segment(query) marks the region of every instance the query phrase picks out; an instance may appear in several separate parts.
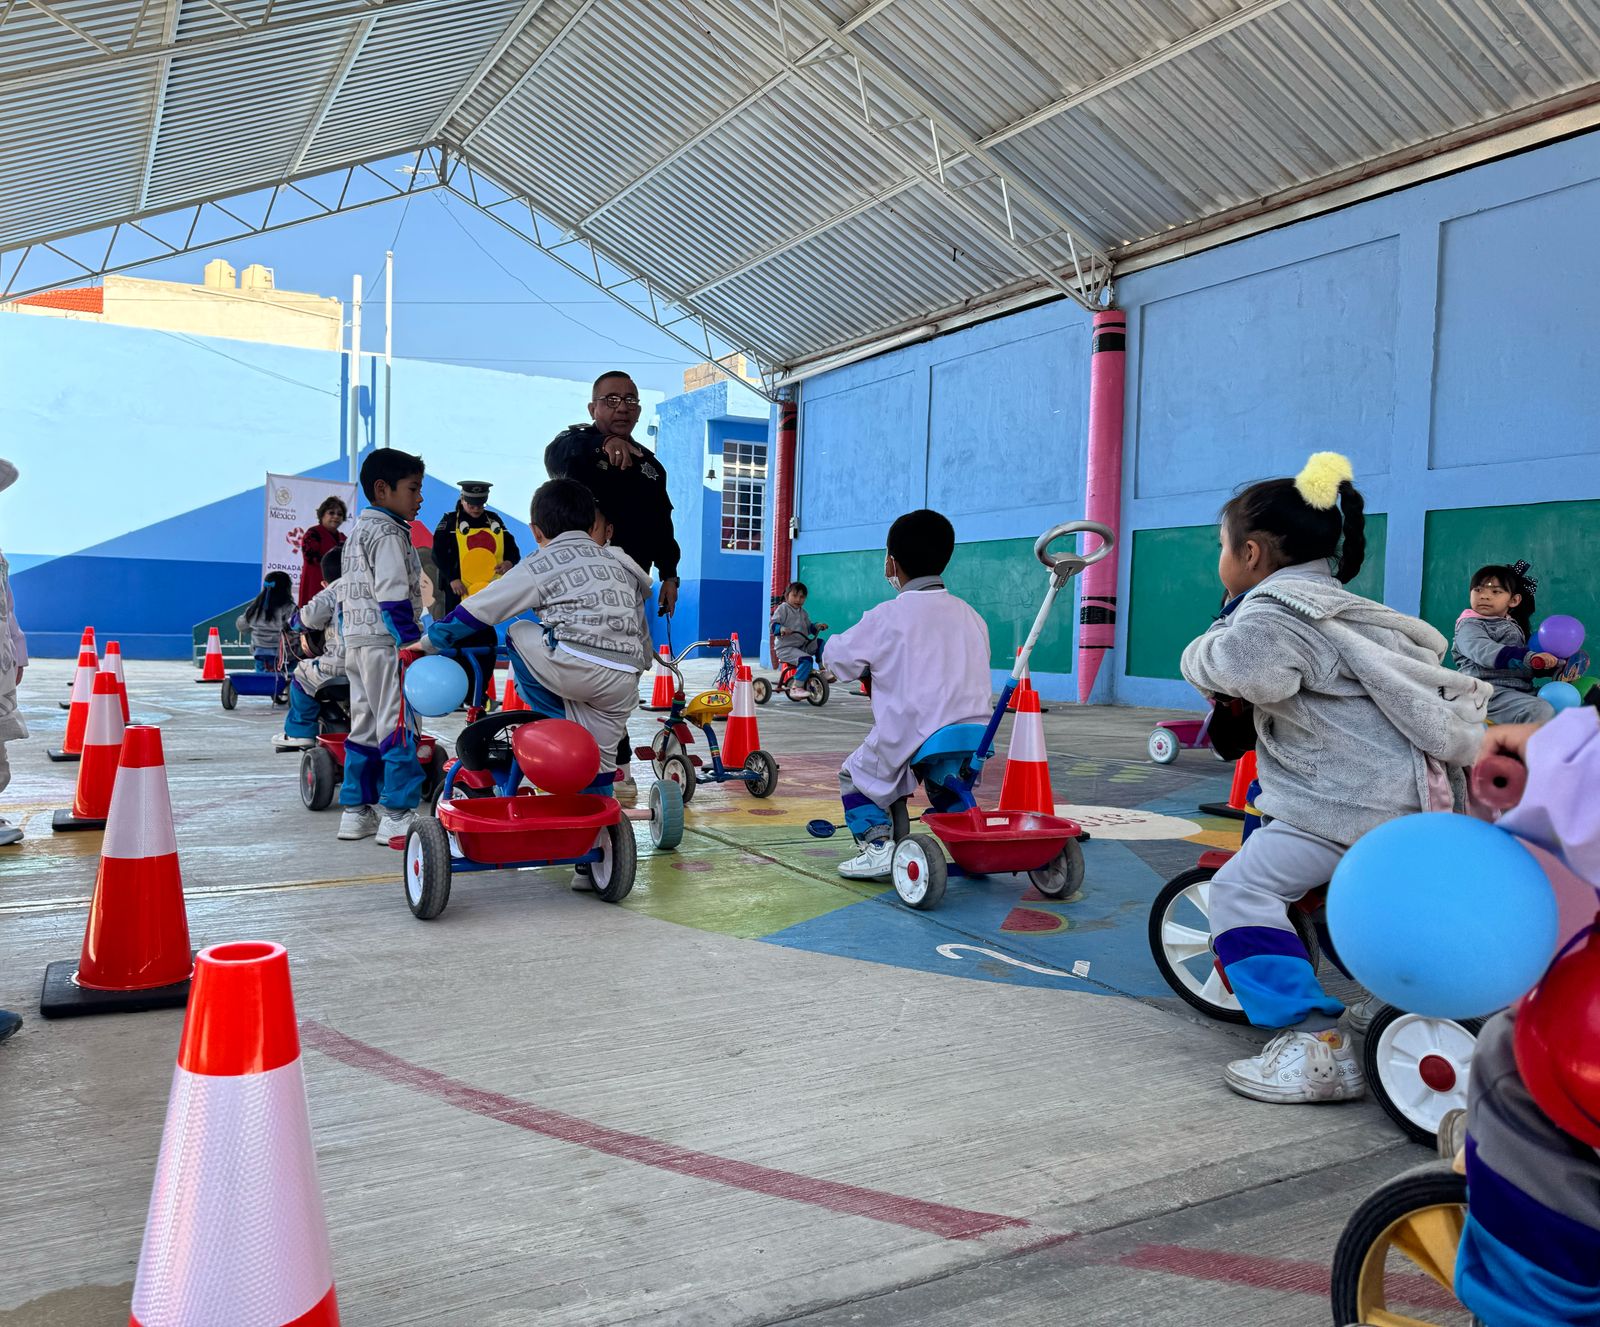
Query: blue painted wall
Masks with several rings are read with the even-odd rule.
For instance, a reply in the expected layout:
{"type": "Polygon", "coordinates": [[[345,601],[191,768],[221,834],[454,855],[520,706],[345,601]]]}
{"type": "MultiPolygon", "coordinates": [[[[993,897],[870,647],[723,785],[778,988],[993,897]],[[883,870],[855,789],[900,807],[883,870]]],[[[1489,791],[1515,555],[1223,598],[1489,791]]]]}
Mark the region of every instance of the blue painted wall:
{"type": "MultiPolygon", "coordinates": [[[[670,627],[675,652],[691,641],[739,634],[742,650],[751,659],[758,658],[766,616],[762,554],[724,550],[721,540],[723,444],[729,438],[768,442],[767,403],[729,379],[663,401],[658,408],[659,432],[653,444],[667,465],[676,534],[682,550],[680,598],[670,627]]],[[[656,645],[666,642],[667,623],[652,616],[656,645]]]]}
{"type": "MultiPolygon", "coordinates": [[[[347,360],[339,354],[15,314],[0,317],[0,452],[19,466],[20,480],[0,498],[0,542],[11,562],[19,617],[38,656],[72,656],[83,624],[120,641],[129,657],[188,657],[191,625],[251,596],[259,582],[265,472],[347,475],[347,360]]],[[[392,445],[423,454],[430,470],[421,518],[430,528],[456,502],[455,482],[470,477],[494,482],[494,501],[526,548],[533,545],[525,524],[530,493],[544,480],[543,447],[562,427],[584,418],[590,384],[405,360],[393,364],[392,445]]],[[[363,392],[356,439],[363,449],[384,440],[383,365],[368,355],[362,362],[363,392]]],[[[645,393],[647,421],[661,394],[645,393]]]]}
{"type": "MultiPolygon", "coordinates": [[[[1207,524],[1240,483],[1297,470],[1309,451],[1330,447],[1350,454],[1371,510],[1387,513],[1386,600],[1405,612],[1420,608],[1425,514],[1430,510],[1600,498],[1600,303],[1578,293],[1600,287],[1594,216],[1600,211],[1600,134],[1592,133],[1129,276],[1117,282],[1117,302],[1129,315],[1123,532],[1207,524]]],[[[796,555],[881,547],[893,516],[924,503],[947,512],[964,542],[1024,536],[1083,513],[1089,318],[1063,301],[1002,318],[821,376],[802,384],[796,555]]],[[[1193,707],[1196,697],[1184,683],[1125,674],[1129,557],[1125,543],[1120,563],[1119,654],[1101,673],[1094,699],[1193,707]]],[[[1035,677],[1047,696],[1076,696],[1071,673],[1035,677]]]]}

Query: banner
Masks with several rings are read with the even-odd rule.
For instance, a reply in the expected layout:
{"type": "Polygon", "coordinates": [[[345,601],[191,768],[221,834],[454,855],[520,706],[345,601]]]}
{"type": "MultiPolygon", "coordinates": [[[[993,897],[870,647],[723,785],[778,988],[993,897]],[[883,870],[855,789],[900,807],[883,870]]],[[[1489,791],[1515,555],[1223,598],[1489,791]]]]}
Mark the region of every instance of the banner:
{"type": "Polygon", "coordinates": [[[316,509],[327,497],[336,497],[346,504],[347,522],[339,528],[348,536],[355,513],[356,486],[350,483],[299,476],[268,473],[266,477],[263,567],[263,578],[272,571],[284,571],[289,575],[294,595],[298,598],[300,577],[304,562],[301,546],[304,535],[317,523],[316,509]]]}

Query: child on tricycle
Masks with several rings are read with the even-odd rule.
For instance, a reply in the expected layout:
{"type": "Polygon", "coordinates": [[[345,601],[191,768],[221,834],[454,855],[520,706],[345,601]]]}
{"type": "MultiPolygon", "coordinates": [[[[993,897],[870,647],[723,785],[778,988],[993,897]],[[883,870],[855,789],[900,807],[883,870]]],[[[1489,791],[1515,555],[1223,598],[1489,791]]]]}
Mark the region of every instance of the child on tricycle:
{"type": "Polygon", "coordinates": [[[868,611],[858,624],[835,636],[828,647],[829,666],[840,679],[851,680],[872,669],[874,725],[863,743],[845,759],[839,778],[845,820],[859,851],[838,865],[838,874],[850,879],[877,880],[889,877],[894,848],[890,808],[917,788],[918,780],[911,768],[913,755],[936,730],[955,724],[984,724],[989,717],[990,677],[988,628],[977,612],[947,589],[941,577],[955,550],[954,528],[941,513],[925,509],[899,516],[888,532],[884,572],[896,596],[868,611]]]}
{"type": "MultiPolygon", "coordinates": [[[[796,580],[789,583],[782,599],[773,610],[770,628],[773,640],[773,656],[780,666],[776,687],[794,701],[810,700],[815,704],[825,703],[827,692],[828,671],[820,667],[824,646],[821,634],[828,630],[828,623],[814,624],[804,608],[809,592],[804,582],[796,580]],[[813,690],[811,681],[815,671],[824,685],[813,690]]],[[[761,685],[755,688],[754,700],[760,705],[770,698],[771,687],[761,678],[761,685]]]]}
{"type": "MultiPolygon", "coordinates": [[[[433,649],[448,649],[524,612],[537,611],[539,619],[514,621],[507,635],[510,663],[519,693],[535,714],[571,719],[591,733],[602,752],[615,752],[626,733],[628,717],[638,702],[638,677],[649,666],[650,650],[645,604],[651,589],[650,577],[620,549],[604,545],[606,523],[588,489],[573,479],[556,479],[543,484],[534,495],[529,519],[539,548],[497,580],[463,600],[445,619],[428,627],[427,640],[433,649]]],[[[611,792],[623,772],[608,761],[597,776],[595,791],[611,792]]],[[[573,887],[584,889],[588,868],[579,864],[573,887]]]]}

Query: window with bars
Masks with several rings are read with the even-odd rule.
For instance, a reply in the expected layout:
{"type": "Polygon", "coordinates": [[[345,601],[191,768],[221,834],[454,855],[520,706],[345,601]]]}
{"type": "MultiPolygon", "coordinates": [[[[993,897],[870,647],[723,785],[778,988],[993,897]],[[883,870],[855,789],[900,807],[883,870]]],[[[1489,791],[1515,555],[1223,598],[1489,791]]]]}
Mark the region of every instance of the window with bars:
{"type": "Polygon", "coordinates": [[[767,468],[767,445],[763,442],[725,439],[723,445],[722,548],[727,551],[760,553],[763,547],[763,521],[767,468]]]}

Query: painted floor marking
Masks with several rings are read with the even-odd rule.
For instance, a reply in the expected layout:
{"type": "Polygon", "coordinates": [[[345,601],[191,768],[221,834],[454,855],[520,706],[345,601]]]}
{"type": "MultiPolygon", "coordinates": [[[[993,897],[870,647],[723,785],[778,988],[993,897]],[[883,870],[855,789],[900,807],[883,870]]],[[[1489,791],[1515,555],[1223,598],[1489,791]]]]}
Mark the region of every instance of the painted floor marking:
{"type": "Polygon", "coordinates": [[[937,946],[937,951],[941,956],[959,962],[962,956],[956,951],[968,951],[1043,975],[1057,976],[1067,978],[1085,978],[1088,974],[1090,963],[1081,960],[1074,963],[1072,972],[1066,972],[1026,962],[990,948],[967,944],[950,943],[937,946]]]}

